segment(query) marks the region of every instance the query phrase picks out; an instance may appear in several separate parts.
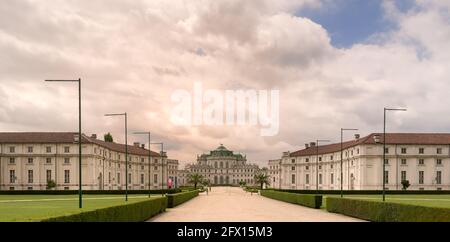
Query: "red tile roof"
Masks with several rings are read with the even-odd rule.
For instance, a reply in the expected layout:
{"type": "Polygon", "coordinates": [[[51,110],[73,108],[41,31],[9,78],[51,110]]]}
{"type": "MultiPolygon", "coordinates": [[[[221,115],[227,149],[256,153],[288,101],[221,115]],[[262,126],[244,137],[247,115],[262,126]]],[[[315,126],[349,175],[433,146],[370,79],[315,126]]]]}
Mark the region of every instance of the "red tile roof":
{"type": "MultiPolygon", "coordinates": [[[[450,133],[386,133],[386,144],[409,145],[450,145],[450,133]]],[[[327,145],[311,147],[293,152],[289,155],[292,157],[303,156],[308,156],[317,154],[317,148],[319,153],[320,154],[324,154],[336,152],[339,152],[341,148],[341,143],[335,143],[327,145]]],[[[373,133],[369,135],[355,140],[343,142],[343,147],[344,149],[352,147],[363,144],[376,144],[374,138],[375,135],[378,135],[380,139],[380,143],[383,143],[383,138],[384,138],[382,133],[373,133]]]]}
{"type": "MultiPolygon", "coordinates": [[[[67,144],[75,144],[74,136],[78,134],[74,132],[0,132],[0,144],[67,144]]],[[[125,144],[111,143],[107,142],[82,135],[82,143],[84,144],[91,143],[96,144],[102,147],[107,148],[114,151],[119,152],[125,153],[125,144]]],[[[128,150],[129,154],[138,155],[148,155],[148,149],[143,148],[132,145],[128,145],[128,150]]],[[[159,153],[152,151],[152,157],[158,157],[161,155],[159,153]]]]}

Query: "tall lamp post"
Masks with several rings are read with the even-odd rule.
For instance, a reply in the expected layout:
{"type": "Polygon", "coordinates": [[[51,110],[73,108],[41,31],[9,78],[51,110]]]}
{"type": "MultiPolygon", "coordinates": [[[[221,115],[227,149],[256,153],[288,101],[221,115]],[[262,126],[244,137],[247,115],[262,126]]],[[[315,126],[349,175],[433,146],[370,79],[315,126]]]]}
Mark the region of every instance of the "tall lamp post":
{"type": "Polygon", "coordinates": [[[316,145],[316,193],[320,192],[319,191],[319,162],[318,164],[319,156],[319,142],[330,142],[330,140],[317,140],[316,145]]]}
{"type": "Polygon", "coordinates": [[[78,156],[79,160],[79,190],[79,208],[82,208],[82,147],[81,142],[82,144],[81,120],[81,78],[80,78],[76,80],[44,80],[47,82],[77,82],[78,84],[78,91],[79,117],[79,121],[78,140],[78,144],[79,152],[78,156]]]}
{"type": "Polygon", "coordinates": [[[163,158],[164,146],[163,142],[158,142],[156,143],[150,143],[152,144],[156,144],[161,146],[161,154],[160,152],[161,156],[161,182],[162,180],[161,189],[161,195],[164,196],[164,191],[163,193],[164,188],[164,184],[163,186],[164,180],[164,170],[163,172],[164,165],[163,158]]]}
{"type": "Polygon", "coordinates": [[[148,175],[149,179],[148,188],[148,195],[150,198],[151,194],[151,148],[150,150],[151,142],[151,132],[136,132],[133,134],[148,135],[149,150],[148,159],[148,170],[149,168],[148,175]]]}
{"type": "Polygon", "coordinates": [[[383,133],[383,161],[382,159],[383,166],[382,164],[383,169],[382,173],[383,181],[383,186],[382,190],[383,202],[385,201],[385,186],[386,180],[385,169],[386,161],[385,163],[386,147],[386,112],[389,111],[407,111],[407,109],[403,108],[384,108],[384,114],[383,133]]]}
{"type": "Polygon", "coordinates": [[[128,152],[127,133],[128,133],[127,126],[127,114],[126,112],[124,113],[106,114],[104,115],[108,117],[117,116],[124,116],[125,134],[125,173],[125,183],[126,187],[125,190],[125,201],[128,201],[128,177],[129,179],[128,172],[128,152]]]}
{"type": "Polygon", "coordinates": [[[358,129],[345,128],[341,128],[341,135],[340,154],[341,159],[340,162],[340,183],[341,197],[343,197],[343,135],[344,131],[357,131],[358,129]]]}

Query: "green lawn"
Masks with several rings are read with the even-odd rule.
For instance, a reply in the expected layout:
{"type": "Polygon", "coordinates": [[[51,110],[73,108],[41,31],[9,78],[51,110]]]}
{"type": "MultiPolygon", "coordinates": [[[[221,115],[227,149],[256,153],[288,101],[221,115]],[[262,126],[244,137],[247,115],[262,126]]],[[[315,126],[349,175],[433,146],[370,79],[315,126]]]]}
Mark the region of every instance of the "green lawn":
{"type": "MultiPolygon", "coordinates": [[[[15,221],[38,221],[50,217],[66,215],[107,207],[126,204],[124,195],[83,195],[83,209],[78,209],[78,195],[0,195],[0,222],[15,221]]],[[[148,195],[128,195],[129,203],[140,201],[148,199],[148,195]]],[[[161,197],[157,195],[152,195],[152,197],[161,197]]]]}
{"type": "MultiPolygon", "coordinates": [[[[414,205],[445,208],[450,208],[450,195],[386,195],[386,201],[389,202],[408,204],[414,205]]],[[[348,198],[364,200],[382,201],[382,195],[344,195],[344,198],[348,198]]],[[[340,195],[324,195],[324,197],[328,196],[333,197],[340,197],[340,195]]],[[[323,207],[326,208],[326,201],[324,198],[323,203],[323,207]]]]}

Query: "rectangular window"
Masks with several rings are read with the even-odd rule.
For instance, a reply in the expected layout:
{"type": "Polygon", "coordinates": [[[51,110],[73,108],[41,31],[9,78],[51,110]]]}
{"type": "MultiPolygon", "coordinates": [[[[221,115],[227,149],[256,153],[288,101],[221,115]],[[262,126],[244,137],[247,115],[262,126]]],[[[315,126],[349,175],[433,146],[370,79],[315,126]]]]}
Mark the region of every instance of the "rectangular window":
{"type": "Polygon", "coordinates": [[[292,184],[295,184],[295,174],[292,174],[291,181],[292,184]]]}
{"type": "Polygon", "coordinates": [[[70,153],[70,148],[71,147],[68,146],[64,147],[64,153],[70,153]]]}
{"type": "Polygon", "coordinates": [[[309,162],[309,158],[307,158],[306,157],[305,162],[309,162]]]}
{"type": "Polygon", "coordinates": [[[406,171],[401,171],[401,181],[406,181],[407,180],[406,177],[406,171]]]}
{"type": "Polygon", "coordinates": [[[111,172],[108,172],[108,183],[111,184],[111,172]]]}
{"type": "Polygon", "coordinates": [[[436,162],[437,165],[442,165],[442,159],[437,159],[436,162]]]}
{"type": "Polygon", "coordinates": [[[13,146],[9,147],[10,154],[11,153],[15,153],[15,148],[16,147],[13,146]]]}
{"type": "Polygon", "coordinates": [[[333,185],[334,183],[334,175],[332,172],[330,175],[330,184],[333,185]]]}
{"type": "Polygon", "coordinates": [[[128,175],[128,182],[129,184],[132,183],[132,177],[130,172],[128,175]]]}
{"type": "Polygon", "coordinates": [[[292,158],[291,163],[295,163],[295,159],[293,159],[292,158]]]}
{"type": "Polygon", "coordinates": [[[319,157],[319,161],[322,161],[322,157],[319,157]]]}
{"type": "Polygon", "coordinates": [[[424,184],[424,171],[419,171],[419,184],[424,184]]]}
{"type": "Polygon", "coordinates": [[[389,159],[385,159],[384,162],[384,164],[388,165],[389,163],[389,159]]]}
{"type": "Polygon", "coordinates": [[[305,169],[308,170],[309,170],[309,166],[306,166],[305,169]]]}
{"type": "Polygon", "coordinates": [[[141,184],[144,184],[144,174],[141,174],[141,184]]]}
{"type": "Polygon", "coordinates": [[[15,164],[15,158],[11,157],[9,160],[10,165],[11,164],[15,164]]]}
{"type": "Polygon", "coordinates": [[[10,183],[15,183],[16,178],[15,174],[15,170],[11,170],[9,171],[10,179],[10,183]]]}
{"type": "Polygon", "coordinates": [[[407,152],[407,148],[401,148],[401,152],[402,154],[406,154],[407,152]]]}
{"type": "Polygon", "coordinates": [[[33,164],[33,158],[28,158],[28,164],[33,164]]]}
{"type": "Polygon", "coordinates": [[[384,171],[384,175],[385,183],[388,184],[389,182],[389,172],[388,171],[384,171]]]}
{"type": "Polygon", "coordinates": [[[46,162],[47,164],[51,164],[51,158],[46,158],[46,162]]]}
{"type": "Polygon", "coordinates": [[[330,160],[333,160],[334,158],[332,154],[330,157],[330,160]]]}
{"type": "Polygon", "coordinates": [[[442,148],[437,148],[436,154],[437,153],[438,154],[442,154],[442,148]]]}
{"type": "Polygon", "coordinates": [[[401,159],[401,165],[406,165],[407,164],[407,160],[405,159],[401,159]]]}
{"type": "Polygon", "coordinates": [[[121,182],[120,177],[121,179],[120,173],[117,173],[117,184],[120,184],[121,182]]]}
{"type": "Polygon", "coordinates": [[[156,184],[158,181],[158,174],[154,174],[154,183],[156,184]]]}
{"type": "Polygon", "coordinates": [[[385,154],[388,154],[389,152],[389,148],[386,147],[385,150],[385,154]]]}
{"type": "Polygon", "coordinates": [[[424,148],[419,148],[419,154],[424,154],[424,148]]]}
{"type": "Polygon", "coordinates": [[[51,170],[46,170],[46,180],[48,181],[52,180],[52,175],[51,170]]]}
{"type": "Polygon", "coordinates": [[[33,148],[34,147],[31,146],[27,147],[28,153],[33,153],[33,148]]]}
{"type": "Polygon", "coordinates": [[[64,170],[64,183],[70,183],[70,170],[64,170]]]}
{"type": "Polygon", "coordinates": [[[51,150],[52,147],[46,147],[46,153],[51,153],[52,151],[51,152],[52,148],[51,150]]]}
{"type": "Polygon", "coordinates": [[[437,171],[436,174],[436,184],[442,184],[442,171],[437,171]]]}
{"type": "Polygon", "coordinates": [[[419,165],[424,165],[424,159],[419,159],[419,165]]]}
{"type": "Polygon", "coordinates": [[[322,184],[322,174],[319,174],[319,184],[322,184]]]}
{"type": "Polygon", "coordinates": [[[309,174],[306,174],[305,177],[305,183],[308,184],[309,184],[309,174]]]}
{"type": "Polygon", "coordinates": [[[295,171],[295,166],[292,166],[291,169],[293,171],[295,171]]]}
{"type": "Polygon", "coordinates": [[[70,158],[64,158],[64,163],[66,164],[70,164],[70,158]]]}
{"type": "Polygon", "coordinates": [[[33,183],[33,170],[28,170],[28,183],[33,183]]]}

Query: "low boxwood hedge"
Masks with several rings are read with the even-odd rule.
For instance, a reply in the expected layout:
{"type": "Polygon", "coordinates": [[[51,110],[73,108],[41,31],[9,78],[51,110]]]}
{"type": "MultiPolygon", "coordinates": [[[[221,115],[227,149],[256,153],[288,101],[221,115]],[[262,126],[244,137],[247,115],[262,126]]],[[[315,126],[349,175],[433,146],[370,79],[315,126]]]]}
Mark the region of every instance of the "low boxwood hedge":
{"type": "Polygon", "coordinates": [[[339,213],[353,217],[376,222],[450,222],[450,209],[446,208],[438,208],[405,204],[388,202],[374,201],[361,200],[345,198],[326,197],[326,208],[328,212],[339,213]]]}
{"type": "Polygon", "coordinates": [[[261,190],[260,193],[263,196],[270,198],[300,205],[318,209],[319,208],[321,207],[322,203],[322,197],[321,195],[299,194],[294,193],[282,192],[271,190],[261,190]]]}
{"type": "MultiPolygon", "coordinates": [[[[71,195],[78,194],[78,190],[8,190],[4,191],[0,191],[0,195],[71,195]]],[[[83,190],[83,194],[90,194],[94,195],[98,194],[103,195],[114,195],[125,194],[125,190],[83,190]]],[[[183,191],[178,188],[174,189],[152,190],[150,192],[152,194],[168,194],[179,193],[183,191]]],[[[149,192],[148,190],[128,190],[128,194],[148,194],[149,192]]]]}
{"type": "MultiPolygon", "coordinates": [[[[399,195],[408,195],[406,194],[415,195],[419,195],[424,194],[422,195],[445,194],[450,194],[450,190],[386,190],[384,194],[399,195]]],[[[343,195],[377,195],[382,194],[382,190],[343,190],[343,195]]],[[[315,189],[311,190],[304,190],[284,189],[269,189],[275,191],[294,193],[307,194],[315,194],[317,193],[315,189]]],[[[319,194],[336,195],[342,192],[339,190],[319,190],[319,194]]]]}
{"type": "Polygon", "coordinates": [[[147,220],[153,216],[162,212],[166,209],[167,205],[167,197],[161,197],[157,198],[153,198],[148,200],[136,202],[131,202],[127,204],[123,205],[115,206],[88,211],[69,215],[50,218],[41,221],[44,222],[141,222],[147,220]]]}
{"type": "Polygon", "coordinates": [[[199,195],[199,190],[193,190],[195,191],[190,191],[173,194],[169,194],[167,195],[168,201],[167,206],[168,208],[172,208],[181,204],[199,195]]]}

